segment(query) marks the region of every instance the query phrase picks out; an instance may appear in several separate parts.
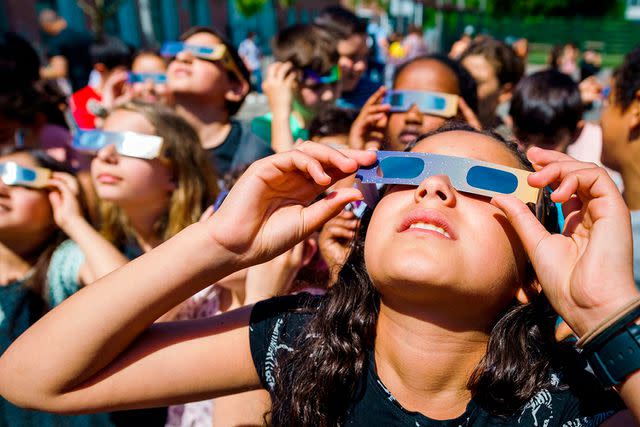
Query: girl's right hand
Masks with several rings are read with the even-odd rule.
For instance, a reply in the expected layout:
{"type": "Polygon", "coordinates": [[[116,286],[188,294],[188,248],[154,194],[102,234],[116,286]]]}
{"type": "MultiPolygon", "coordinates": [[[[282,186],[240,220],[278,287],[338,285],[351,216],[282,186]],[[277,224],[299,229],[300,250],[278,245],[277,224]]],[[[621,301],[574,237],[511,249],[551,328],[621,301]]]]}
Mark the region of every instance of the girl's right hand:
{"type": "Polygon", "coordinates": [[[55,190],[49,193],[49,198],[52,208],[54,221],[64,232],[68,234],[72,223],[77,220],[83,218],[82,210],[78,199],[80,190],[79,184],[76,178],[66,173],[58,172],[53,172],[52,176],[49,181],[49,186],[55,190]]]}
{"type": "Polygon", "coordinates": [[[356,150],[380,148],[383,142],[388,120],[388,115],[390,111],[390,105],[381,103],[386,92],[386,87],[382,86],[367,100],[358,116],[351,127],[349,135],[349,147],[356,150]]]}
{"type": "Polygon", "coordinates": [[[347,150],[341,152],[323,144],[308,142],[293,150],[268,157],[252,164],[235,185],[217,212],[206,223],[215,242],[234,255],[240,268],[264,262],[284,252],[305,238],[342,210],[347,203],[362,199],[362,193],[354,188],[340,188],[333,191],[326,197],[314,203],[314,199],[335,182],[355,172],[359,166],[372,164],[377,159],[374,152],[347,150]]]}

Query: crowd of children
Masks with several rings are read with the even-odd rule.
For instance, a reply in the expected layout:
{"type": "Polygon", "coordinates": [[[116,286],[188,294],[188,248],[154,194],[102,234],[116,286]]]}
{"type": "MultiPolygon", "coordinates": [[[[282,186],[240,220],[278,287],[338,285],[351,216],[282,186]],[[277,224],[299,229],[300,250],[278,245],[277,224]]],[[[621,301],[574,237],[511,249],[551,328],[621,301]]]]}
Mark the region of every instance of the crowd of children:
{"type": "Polygon", "coordinates": [[[412,28],[413,54],[392,61],[393,77],[386,87],[371,49],[375,44],[366,21],[340,6],[323,9],[312,22],[282,28],[271,43],[274,61],[262,73],[262,57],[252,31],[238,49],[217,29],[195,26],[159,50],[134,51],[119,39],[107,35],[94,42],[72,31],[52,10],[41,13],[41,27],[56,38],[45,67],[28,41],[14,33],[0,35],[0,426],[237,426],[241,425],[582,426],[628,426],[640,424],[640,115],[640,46],[627,55],[608,81],[598,81],[599,65],[589,51],[584,68],[576,68],[577,47],[571,43],[554,50],[550,68],[527,74],[526,47],[468,33],[445,55],[423,50],[420,28],[412,28]],[[237,115],[252,90],[264,93],[269,112],[247,119],[237,115]],[[81,54],[63,49],[74,37],[87,46],[81,54]],[[585,112],[601,107],[599,124],[588,120],[585,112]]]}

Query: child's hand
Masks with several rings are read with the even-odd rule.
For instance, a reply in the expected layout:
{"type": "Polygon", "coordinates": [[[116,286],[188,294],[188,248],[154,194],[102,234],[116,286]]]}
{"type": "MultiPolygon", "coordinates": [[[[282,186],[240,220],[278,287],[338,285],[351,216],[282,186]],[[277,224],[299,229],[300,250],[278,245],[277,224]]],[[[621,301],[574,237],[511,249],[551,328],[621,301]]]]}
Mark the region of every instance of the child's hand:
{"type": "Polygon", "coordinates": [[[295,278],[303,263],[303,260],[306,242],[304,241],[299,243],[287,251],[271,260],[264,263],[249,267],[247,271],[245,290],[246,294],[245,301],[245,305],[276,296],[288,294],[295,278]]]}
{"type": "Polygon", "coordinates": [[[296,82],[296,74],[292,69],[293,65],[289,62],[284,63],[280,62],[275,62],[269,66],[266,73],[266,77],[262,84],[262,88],[268,100],[270,111],[274,114],[284,113],[288,117],[291,111],[293,99],[293,93],[296,82]]]}
{"type": "Polygon", "coordinates": [[[79,219],[83,219],[82,211],[78,200],[79,192],[79,184],[76,178],[66,173],[58,172],[54,172],[48,184],[55,189],[49,193],[49,199],[52,207],[54,220],[59,227],[68,234],[73,222],[79,219]]]}
{"type": "Polygon", "coordinates": [[[132,91],[127,83],[128,77],[128,72],[124,70],[119,70],[110,75],[105,82],[101,102],[104,107],[109,110],[132,99],[132,91]]]}
{"type": "Polygon", "coordinates": [[[512,196],[498,196],[493,198],[492,203],[504,211],[518,234],[531,261],[544,292],[556,310],[580,337],[596,326],[605,318],[639,295],[633,277],[632,248],[632,238],[629,212],[619,191],[604,169],[592,164],[577,161],[566,155],[555,151],[532,148],[527,154],[538,171],[529,177],[529,184],[541,188],[549,185],[556,188],[552,195],[552,201],[562,203],[566,220],[563,234],[549,234],[522,202],[512,196]]]}
{"type": "Polygon", "coordinates": [[[329,268],[332,284],[336,280],[339,272],[347,258],[352,239],[354,239],[359,221],[353,212],[344,210],[337,216],[329,220],[323,227],[320,233],[318,240],[319,249],[323,258],[327,264],[329,268]]]}
{"type": "Polygon", "coordinates": [[[581,98],[583,104],[588,105],[602,98],[602,94],[603,86],[598,80],[595,76],[590,76],[579,83],[579,87],[581,98]]]}
{"type": "Polygon", "coordinates": [[[239,266],[249,266],[269,260],[306,238],[328,220],[339,213],[348,202],[363,199],[360,191],[354,188],[338,188],[320,201],[311,203],[320,194],[338,180],[354,173],[360,165],[371,165],[375,160],[375,154],[371,152],[349,150],[339,151],[322,144],[307,142],[297,149],[271,156],[254,162],[238,181],[211,220],[206,222],[215,242],[238,257],[239,266]]]}
{"type": "Polygon", "coordinates": [[[472,109],[468,106],[463,98],[459,96],[458,101],[458,116],[465,121],[471,126],[477,130],[482,131],[482,126],[477,116],[472,109]]]}
{"type": "Polygon", "coordinates": [[[390,106],[386,104],[381,104],[387,89],[383,86],[378,89],[367,101],[364,105],[360,113],[352,125],[349,134],[349,146],[353,149],[379,149],[382,145],[387,125],[390,106]]]}

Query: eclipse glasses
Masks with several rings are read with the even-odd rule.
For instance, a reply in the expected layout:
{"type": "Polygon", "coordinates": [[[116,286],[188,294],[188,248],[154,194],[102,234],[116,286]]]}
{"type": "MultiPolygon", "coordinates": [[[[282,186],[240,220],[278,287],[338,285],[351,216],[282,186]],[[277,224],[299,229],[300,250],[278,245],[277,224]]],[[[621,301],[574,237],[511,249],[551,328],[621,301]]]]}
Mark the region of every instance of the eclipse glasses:
{"type": "Polygon", "coordinates": [[[35,167],[23,167],[14,162],[5,162],[0,164],[0,179],[5,185],[14,186],[20,186],[38,189],[46,187],[51,176],[51,170],[45,168],[35,167]]]}
{"type": "Polygon", "coordinates": [[[74,136],[72,146],[75,150],[92,154],[96,153],[101,149],[109,145],[114,145],[115,149],[120,155],[150,160],[160,156],[162,152],[163,142],[163,138],[158,136],[141,134],[133,132],[112,132],[96,130],[89,130],[85,131],[78,131],[74,136]]]}
{"type": "Polygon", "coordinates": [[[200,59],[221,63],[224,67],[235,74],[241,80],[246,81],[246,79],[241,72],[225,45],[217,45],[213,47],[201,46],[183,43],[184,42],[165,42],[160,50],[160,54],[165,57],[172,58],[176,57],[180,53],[186,51],[190,52],[192,55],[200,59]]]}
{"type": "Polygon", "coordinates": [[[391,112],[406,112],[415,104],[423,114],[428,114],[448,118],[456,116],[458,108],[458,96],[444,93],[436,92],[397,90],[391,90],[386,92],[383,100],[383,104],[387,104],[391,106],[391,112]]]}

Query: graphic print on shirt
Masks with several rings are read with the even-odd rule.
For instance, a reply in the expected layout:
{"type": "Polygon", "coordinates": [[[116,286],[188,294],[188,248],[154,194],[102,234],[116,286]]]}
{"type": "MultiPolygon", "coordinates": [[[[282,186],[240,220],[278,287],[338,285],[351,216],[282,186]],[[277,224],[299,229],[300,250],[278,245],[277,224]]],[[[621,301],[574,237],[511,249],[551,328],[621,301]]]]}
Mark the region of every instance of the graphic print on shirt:
{"type": "Polygon", "coordinates": [[[273,390],[275,386],[274,370],[275,368],[277,356],[277,352],[282,349],[292,352],[294,349],[284,344],[279,344],[282,325],[284,324],[284,320],[280,317],[276,322],[271,336],[265,359],[265,375],[266,381],[270,389],[273,390]]]}

